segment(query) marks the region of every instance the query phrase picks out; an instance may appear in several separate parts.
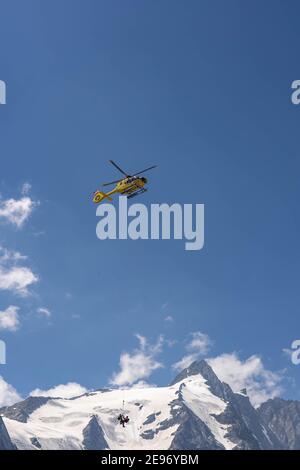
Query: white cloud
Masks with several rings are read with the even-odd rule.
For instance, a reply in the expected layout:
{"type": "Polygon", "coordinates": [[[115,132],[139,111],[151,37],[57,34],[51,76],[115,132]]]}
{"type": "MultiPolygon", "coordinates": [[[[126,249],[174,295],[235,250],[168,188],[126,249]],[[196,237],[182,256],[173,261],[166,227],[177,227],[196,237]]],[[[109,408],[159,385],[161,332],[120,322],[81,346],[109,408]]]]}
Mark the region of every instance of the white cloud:
{"type": "Polygon", "coordinates": [[[0,201],[0,217],[6,221],[20,228],[22,227],[25,222],[29,217],[34,209],[38,204],[38,203],[34,201],[28,196],[24,196],[19,199],[10,198],[10,199],[0,201]]]}
{"type": "Polygon", "coordinates": [[[61,384],[47,390],[36,389],[31,392],[29,396],[40,396],[49,397],[70,398],[81,395],[89,391],[84,387],[77,383],[70,382],[66,384],[61,384]]]}
{"type": "Polygon", "coordinates": [[[36,283],[38,280],[37,276],[27,267],[13,267],[10,269],[6,270],[0,267],[0,290],[9,290],[21,295],[25,296],[29,294],[28,287],[34,283],[36,283]]]}
{"type": "Polygon", "coordinates": [[[146,338],[140,335],[136,335],[139,342],[139,347],[135,349],[132,353],[125,352],[121,354],[119,365],[120,365],[120,371],[114,374],[110,381],[111,384],[119,386],[130,385],[149,377],[153,371],[164,366],[156,360],[156,356],[161,352],[164,340],[162,336],[160,336],[154,345],[149,344],[146,338]]]}
{"type": "Polygon", "coordinates": [[[27,259],[27,257],[23,255],[16,251],[9,250],[5,248],[2,246],[0,246],[0,264],[2,264],[2,265],[9,262],[12,263],[18,262],[18,261],[27,259]]]}
{"type": "Polygon", "coordinates": [[[197,352],[197,353],[202,355],[207,353],[210,348],[212,344],[212,342],[208,335],[203,333],[199,331],[191,333],[192,338],[190,342],[188,344],[186,349],[189,351],[193,352],[197,352]]]}
{"type": "Polygon", "coordinates": [[[19,308],[15,306],[9,306],[6,310],[2,311],[0,311],[0,330],[16,331],[19,328],[20,324],[19,316],[18,314],[19,308]]]}
{"type": "Polygon", "coordinates": [[[198,355],[196,358],[194,354],[189,354],[191,355],[186,355],[181,359],[172,365],[172,368],[175,370],[181,371],[182,370],[188,367],[189,367],[190,364],[196,360],[197,360],[198,355]]]}
{"type": "Polygon", "coordinates": [[[179,361],[172,365],[172,368],[176,370],[181,370],[187,367],[201,356],[203,356],[207,354],[213,344],[212,341],[207,334],[198,331],[190,333],[190,339],[186,345],[186,350],[188,353],[179,361]]]}
{"type": "Polygon", "coordinates": [[[37,309],[37,313],[42,316],[46,317],[50,317],[51,316],[51,312],[48,308],[42,307],[41,307],[37,309]]]}
{"type": "Polygon", "coordinates": [[[29,182],[25,182],[22,187],[21,192],[22,195],[28,195],[30,192],[32,187],[30,183],[29,182]]]}
{"type": "Polygon", "coordinates": [[[164,320],[164,321],[168,323],[172,323],[174,320],[174,318],[170,315],[169,315],[165,317],[164,320]]]}
{"type": "Polygon", "coordinates": [[[25,296],[29,294],[28,288],[34,283],[38,282],[38,277],[34,274],[30,268],[24,266],[20,266],[19,263],[27,258],[18,252],[8,250],[0,246],[0,290],[8,290],[13,292],[17,294],[25,296]]]}
{"type": "Polygon", "coordinates": [[[9,406],[14,404],[22,399],[21,397],[12,385],[8,384],[3,378],[4,377],[0,376],[0,407],[5,406],[9,406]]]}
{"type": "Polygon", "coordinates": [[[256,355],[252,355],[244,361],[240,360],[236,352],[228,354],[223,354],[217,357],[206,360],[211,366],[219,379],[229,384],[235,392],[239,392],[241,389],[246,388],[249,397],[254,406],[258,406],[263,402],[270,398],[281,395],[283,390],[281,383],[283,379],[283,372],[273,372],[266,369],[260,357],[256,355]]]}

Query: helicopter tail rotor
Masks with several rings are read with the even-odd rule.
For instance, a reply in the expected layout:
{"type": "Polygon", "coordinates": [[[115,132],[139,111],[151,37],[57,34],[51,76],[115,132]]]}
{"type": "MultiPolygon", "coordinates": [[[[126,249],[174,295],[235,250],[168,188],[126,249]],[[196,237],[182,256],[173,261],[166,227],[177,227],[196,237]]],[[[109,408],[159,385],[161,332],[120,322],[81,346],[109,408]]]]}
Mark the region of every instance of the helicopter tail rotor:
{"type": "Polygon", "coordinates": [[[110,201],[112,201],[112,198],[107,194],[98,190],[94,192],[93,198],[93,202],[96,204],[98,204],[103,201],[102,200],[106,198],[107,199],[110,201]]]}

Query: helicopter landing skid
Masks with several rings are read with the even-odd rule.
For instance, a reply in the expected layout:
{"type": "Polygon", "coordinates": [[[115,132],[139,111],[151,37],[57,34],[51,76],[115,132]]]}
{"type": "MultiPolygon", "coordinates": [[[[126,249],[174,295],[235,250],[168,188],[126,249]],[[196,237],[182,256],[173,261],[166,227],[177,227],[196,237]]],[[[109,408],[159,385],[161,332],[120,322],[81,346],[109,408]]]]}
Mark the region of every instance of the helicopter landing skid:
{"type": "Polygon", "coordinates": [[[143,188],[127,196],[127,199],[129,199],[139,195],[147,191],[147,189],[145,188],[143,188]]]}

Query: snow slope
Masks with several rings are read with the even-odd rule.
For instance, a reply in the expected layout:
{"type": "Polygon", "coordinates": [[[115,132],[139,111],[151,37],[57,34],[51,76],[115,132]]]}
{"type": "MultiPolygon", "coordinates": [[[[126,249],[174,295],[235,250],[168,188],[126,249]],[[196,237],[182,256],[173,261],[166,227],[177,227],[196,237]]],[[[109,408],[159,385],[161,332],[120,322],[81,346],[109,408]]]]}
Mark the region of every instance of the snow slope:
{"type": "Polygon", "coordinates": [[[4,423],[12,440],[19,449],[36,449],[36,440],[40,445],[42,449],[82,449],[83,430],[88,424],[92,416],[96,416],[97,420],[103,431],[105,439],[110,449],[168,449],[171,444],[173,437],[180,423],[172,423],[172,415],[173,403],[177,400],[180,386],[183,382],[185,386],[183,394],[185,404],[201,419],[208,425],[217,439],[227,448],[231,448],[235,445],[224,437],[227,427],[220,424],[210,414],[218,414],[225,409],[226,403],[211,393],[203,378],[199,376],[195,379],[188,379],[170,387],[133,388],[125,391],[115,390],[92,392],[73,399],[52,399],[32,413],[26,423],[3,417],[4,423]],[[125,428],[121,427],[116,419],[119,413],[124,413],[130,417],[130,422],[125,428]],[[154,429],[158,430],[162,422],[167,424],[169,419],[170,423],[150,439],[145,436],[154,429]],[[125,396],[124,409],[121,407],[125,396]]]}
{"type": "Polygon", "coordinates": [[[272,433],[261,424],[258,415],[246,396],[234,394],[228,385],[221,383],[205,360],[194,363],[179,375],[169,387],[133,387],[127,390],[118,389],[94,391],[69,399],[58,398],[32,397],[11,407],[2,408],[0,412],[12,443],[19,449],[148,449],[216,449],[251,448],[271,448],[275,446],[272,433]],[[118,422],[117,417],[121,412],[131,419],[124,429],[118,422]]]}

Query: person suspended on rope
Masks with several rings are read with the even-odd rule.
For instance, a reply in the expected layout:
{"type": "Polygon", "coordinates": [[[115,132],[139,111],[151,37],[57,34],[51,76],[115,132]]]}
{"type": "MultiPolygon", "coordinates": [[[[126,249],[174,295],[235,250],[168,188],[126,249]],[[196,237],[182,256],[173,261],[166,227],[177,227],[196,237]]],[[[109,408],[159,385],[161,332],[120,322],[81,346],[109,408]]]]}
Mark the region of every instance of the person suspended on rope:
{"type": "Polygon", "coordinates": [[[129,421],[129,417],[124,415],[125,414],[120,414],[117,419],[118,419],[118,420],[121,426],[122,425],[125,429],[125,423],[126,425],[129,421]]]}

